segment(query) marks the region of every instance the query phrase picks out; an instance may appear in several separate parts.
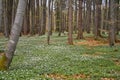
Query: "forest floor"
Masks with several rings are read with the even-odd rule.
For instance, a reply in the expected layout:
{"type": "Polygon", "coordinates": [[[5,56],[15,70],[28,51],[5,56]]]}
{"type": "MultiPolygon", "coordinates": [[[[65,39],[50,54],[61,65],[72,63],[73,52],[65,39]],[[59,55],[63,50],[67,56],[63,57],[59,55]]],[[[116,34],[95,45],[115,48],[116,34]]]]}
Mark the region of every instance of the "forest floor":
{"type": "MultiPolygon", "coordinates": [[[[68,45],[67,42],[67,37],[65,36],[58,37],[57,34],[54,34],[51,39],[50,45],[47,45],[46,40],[47,37],[45,36],[39,36],[29,37],[25,36],[21,37],[17,46],[17,48],[15,52],[14,58],[10,68],[8,71],[1,71],[0,74],[0,80],[119,80],[120,78],[120,45],[118,42],[117,45],[114,47],[110,47],[108,46],[108,42],[105,40],[98,40],[96,41],[94,40],[90,37],[85,38],[85,40],[74,40],[74,45],[68,45]]],[[[2,37],[0,37],[0,50],[2,50],[4,49],[8,40],[6,38],[2,37]]]]}

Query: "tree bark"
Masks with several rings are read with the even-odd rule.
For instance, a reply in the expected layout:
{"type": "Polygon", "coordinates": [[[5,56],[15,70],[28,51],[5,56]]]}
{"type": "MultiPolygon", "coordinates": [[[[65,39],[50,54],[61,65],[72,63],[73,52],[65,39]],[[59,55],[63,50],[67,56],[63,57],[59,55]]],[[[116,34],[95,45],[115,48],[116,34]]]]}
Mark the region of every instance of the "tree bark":
{"type": "Polygon", "coordinates": [[[77,14],[78,10],[77,6],[78,8],[77,2],[79,1],[75,0],[75,8],[74,17],[75,15],[74,24],[74,30],[76,34],[77,32],[77,27],[78,29],[77,23],[78,19],[77,21],[77,14]]]}
{"type": "Polygon", "coordinates": [[[49,0],[48,7],[48,30],[47,43],[49,46],[50,42],[50,37],[51,33],[50,35],[51,31],[51,7],[50,9],[51,5],[51,0],[49,0]]]}
{"type": "Polygon", "coordinates": [[[72,0],[67,1],[70,2],[68,4],[69,6],[68,15],[69,13],[68,18],[69,18],[68,21],[68,27],[69,25],[68,30],[68,44],[73,45],[73,40],[72,35],[73,31],[72,28],[73,30],[72,26],[73,28],[72,22],[73,18],[72,20],[72,0]]]}
{"type": "Polygon", "coordinates": [[[110,12],[110,20],[109,33],[109,44],[110,46],[114,46],[115,42],[115,0],[109,0],[109,2],[110,8],[109,6],[110,12]]]}
{"type": "Polygon", "coordinates": [[[2,32],[2,17],[3,9],[2,6],[3,8],[2,4],[2,0],[0,0],[0,32],[2,32]]]}
{"type": "Polygon", "coordinates": [[[34,18],[35,14],[35,1],[34,0],[30,0],[30,14],[31,12],[30,17],[30,34],[32,37],[35,33],[35,16],[34,18]]]}
{"type": "Polygon", "coordinates": [[[101,36],[100,32],[101,24],[101,8],[102,0],[96,0],[96,20],[95,18],[96,22],[96,25],[94,29],[94,31],[95,39],[96,39],[101,36]]]}
{"type": "Polygon", "coordinates": [[[77,39],[83,39],[83,32],[82,19],[82,0],[79,0],[79,12],[78,25],[78,32],[77,39]]]}
{"type": "Polygon", "coordinates": [[[14,53],[16,49],[17,44],[19,39],[19,37],[22,27],[23,19],[26,7],[27,3],[27,0],[19,0],[17,11],[14,23],[12,27],[11,34],[9,41],[7,46],[6,51],[5,53],[7,58],[6,66],[8,69],[12,61],[14,54],[14,53]]]}
{"type": "Polygon", "coordinates": [[[9,29],[8,24],[7,13],[7,9],[6,2],[7,4],[6,0],[4,0],[3,3],[3,9],[4,7],[3,12],[4,25],[4,33],[5,37],[9,38],[9,29]]]}
{"type": "Polygon", "coordinates": [[[91,0],[86,0],[86,10],[87,8],[86,15],[86,32],[89,33],[90,33],[91,27],[91,0]]]}
{"type": "Polygon", "coordinates": [[[42,2],[42,15],[41,28],[41,35],[44,35],[45,34],[46,26],[46,2],[48,1],[44,0],[42,2]]]}

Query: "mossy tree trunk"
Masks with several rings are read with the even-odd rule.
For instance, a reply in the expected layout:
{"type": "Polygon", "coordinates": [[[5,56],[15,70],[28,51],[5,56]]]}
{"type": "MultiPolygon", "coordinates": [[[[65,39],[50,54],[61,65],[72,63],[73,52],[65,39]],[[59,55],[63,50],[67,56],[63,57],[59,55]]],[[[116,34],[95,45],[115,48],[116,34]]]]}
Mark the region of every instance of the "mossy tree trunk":
{"type": "Polygon", "coordinates": [[[0,64],[0,65],[4,64],[2,67],[0,66],[0,70],[4,68],[8,69],[12,61],[14,54],[14,53],[16,49],[17,44],[19,39],[19,37],[22,27],[23,19],[24,15],[27,2],[27,0],[19,0],[17,11],[14,23],[12,27],[10,39],[9,39],[7,47],[5,53],[2,54],[5,55],[6,59],[1,59],[3,60],[0,64]]]}

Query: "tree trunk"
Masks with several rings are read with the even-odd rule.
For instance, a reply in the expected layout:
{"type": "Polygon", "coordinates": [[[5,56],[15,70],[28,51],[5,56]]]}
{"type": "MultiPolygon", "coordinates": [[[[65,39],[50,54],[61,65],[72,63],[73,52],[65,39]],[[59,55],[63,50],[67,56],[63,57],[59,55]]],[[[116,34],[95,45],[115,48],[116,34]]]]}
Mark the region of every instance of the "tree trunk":
{"type": "Polygon", "coordinates": [[[91,0],[86,0],[86,10],[87,8],[86,15],[86,32],[89,33],[90,33],[91,27],[91,2],[92,4],[91,0]]]}
{"type": "Polygon", "coordinates": [[[44,35],[45,34],[46,26],[46,2],[48,1],[44,0],[41,2],[43,3],[42,6],[42,15],[41,28],[41,35],[44,35]]]}
{"type": "Polygon", "coordinates": [[[79,12],[78,25],[78,32],[77,39],[83,39],[83,32],[82,19],[82,0],[79,0],[79,12]]]}
{"type": "Polygon", "coordinates": [[[51,24],[50,35],[52,35],[53,25],[53,20],[54,22],[53,15],[53,10],[54,4],[54,0],[52,0],[50,10],[51,8],[51,13],[50,11],[51,14],[50,15],[51,19],[50,26],[51,24]]]}
{"type": "Polygon", "coordinates": [[[95,0],[93,0],[93,17],[92,15],[93,21],[93,34],[95,34],[95,30],[94,30],[96,26],[94,25],[96,24],[95,21],[96,23],[95,18],[95,12],[96,8],[95,10],[96,5],[95,4],[95,0]]]}
{"type": "Polygon", "coordinates": [[[50,9],[51,5],[51,0],[49,0],[48,7],[48,30],[47,43],[49,46],[50,42],[50,36],[51,34],[50,35],[51,31],[51,24],[50,26],[51,20],[51,7],[50,9]]]}
{"type": "Polygon", "coordinates": [[[67,1],[70,3],[68,3],[69,7],[68,14],[69,14],[68,17],[69,18],[68,21],[68,44],[73,45],[73,44],[72,31],[73,33],[72,26],[73,28],[72,22],[73,18],[72,20],[72,0],[67,1]]]}
{"type": "Polygon", "coordinates": [[[38,35],[40,32],[40,19],[39,21],[40,17],[40,11],[39,0],[36,0],[36,23],[37,31],[38,35]]]}
{"type": "Polygon", "coordinates": [[[0,0],[0,32],[2,32],[2,15],[3,11],[2,6],[3,8],[2,4],[2,0],[0,0]]]}
{"type": "Polygon", "coordinates": [[[78,28],[77,23],[77,11],[78,13],[77,8],[78,10],[77,6],[78,8],[77,1],[78,0],[75,0],[75,8],[74,17],[75,15],[74,24],[74,30],[76,34],[77,32],[77,26],[78,28]]]}
{"type": "Polygon", "coordinates": [[[101,22],[101,8],[102,0],[96,0],[96,25],[94,29],[94,34],[95,32],[94,36],[95,34],[95,39],[96,39],[101,36],[100,34],[101,22]]]}
{"type": "Polygon", "coordinates": [[[4,19],[3,17],[4,21],[4,33],[5,37],[9,38],[9,32],[10,34],[9,29],[8,23],[7,12],[7,5],[6,7],[7,3],[6,5],[7,1],[5,0],[3,2],[3,9],[4,7],[3,11],[3,15],[4,19]]]}
{"type": "Polygon", "coordinates": [[[110,12],[110,20],[109,33],[109,44],[110,46],[114,46],[115,42],[115,0],[109,0],[109,2],[110,8],[109,6],[110,12]]]}
{"type": "Polygon", "coordinates": [[[58,5],[59,9],[59,32],[58,36],[61,36],[62,30],[62,3],[63,2],[59,1],[59,7],[58,5]]]}
{"type": "Polygon", "coordinates": [[[7,46],[5,54],[6,54],[7,60],[6,65],[7,69],[8,69],[12,61],[14,54],[14,53],[16,49],[17,44],[19,39],[19,37],[22,27],[23,19],[26,7],[27,3],[27,0],[19,0],[17,11],[14,23],[12,27],[10,39],[7,46]]]}
{"type": "Polygon", "coordinates": [[[84,17],[83,22],[83,31],[87,30],[86,29],[86,24],[87,26],[86,21],[86,0],[83,0],[83,19],[84,17]]]}
{"type": "Polygon", "coordinates": [[[119,3],[119,0],[115,0],[115,15],[114,13],[115,17],[115,40],[117,43],[117,34],[119,34],[119,24],[118,26],[119,23],[119,19],[120,21],[119,16],[120,16],[119,13],[119,5],[118,7],[119,3]]]}
{"type": "Polygon", "coordinates": [[[35,33],[35,16],[34,18],[35,14],[35,1],[34,0],[30,0],[30,14],[31,12],[30,17],[30,34],[32,37],[35,33]]]}
{"type": "Polygon", "coordinates": [[[9,29],[8,28],[9,31],[9,35],[10,33],[10,32],[12,25],[12,12],[13,8],[12,10],[13,6],[13,0],[7,0],[7,6],[6,4],[7,8],[7,14],[8,24],[7,25],[9,29]]]}

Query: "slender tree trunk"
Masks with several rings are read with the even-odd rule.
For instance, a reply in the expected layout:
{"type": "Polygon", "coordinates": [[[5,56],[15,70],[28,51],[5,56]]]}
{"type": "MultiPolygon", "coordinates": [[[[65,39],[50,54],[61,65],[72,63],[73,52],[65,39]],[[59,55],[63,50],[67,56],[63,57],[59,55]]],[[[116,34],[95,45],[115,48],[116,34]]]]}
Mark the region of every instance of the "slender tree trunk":
{"type": "Polygon", "coordinates": [[[96,5],[95,4],[95,0],[93,0],[93,34],[95,34],[95,29],[96,25],[95,21],[96,23],[95,18],[95,12],[96,8],[95,10],[96,5]]]}
{"type": "Polygon", "coordinates": [[[109,44],[110,46],[114,46],[115,42],[115,0],[109,0],[110,9],[109,7],[110,11],[110,20],[109,33],[109,44]]]}
{"type": "Polygon", "coordinates": [[[27,34],[30,34],[30,0],[28,0],[27,7],[25,8],[27,8],[26,12],[27,24],[27,34]]]}
{"type": "Polygon", "coordinates": [[[108,22],[107,24],[108,20],[107,22],[108,18],[108,0],[105,0],[105,4],[104,15],[104,27],[102,27],[106,30],[108,30],[108,22]]]}
{"type": "Polygon", "coordinates": [[[59,1],[59,7],[58,5],[59,9],[59,32],[58,36],[61,36],[62,30],[62,3],[63,2],[59,1]]]}
{"type": "Polygon", "coordinates": [[[78,26],[78,32],[77,39],[83,39],[83,32],[82,19],[82,0],[79,0],[79,15],[78,22],[79,26],[78,24],[79,28],[78,26]]]}
{"type": "Polygon", "coordinates": [[[12,12],[13,8],[12,10],[13,6],[13,0],[7,0],[7,6],[6,4],[7,8],[7,13],[8,25],[7,25],[9,29],[9,33],[10,35],[10,31],[12,26],[12,12]]]}
{"type": "Polygon", "coordinates": [[[15,16],[17,8],[18,2],[18,0],[13,0],[12,9],[12,26],[14,24],[15,16]]]}
{"type": "Polygon", "coordinates": [[[75,26],[74,24],[74,30],[76,34],[77,32],[77,12],[78,12],[77,8],[78,10],[77,6],[78,8],[77,1],[78,0],[75,0],[75,13],[74,14],[75,18],[74,22],[75,26]]]}
{"type": "Polygon", "coordinates": [[[117,43],[117,34],[119,34],[119,24],[118,26],[119,23],[119,19],[120,21],[119,16],[120,16],[119,13],[119,5],[118,7],[119,3],[119,0],[115,0],[115,15],[114,13],[115,17],[115,40],[117,43]]]}
{"type": "Polygon", "coordinates": [[[3,8],[2,1],[2,0],[0,0],[0,32],[2,32],[2,17],[3,9],[2,6],[3,8]]]}
{"type": "Polygon", "coordinates": [[[86,29],[87,33],[90,33],[91,27],[91,2],[92,4],[91,0],[86,0],[86,6],[87,10],[86,15],[86,29]]]}
{"type": "Polygon", "coordinates": [[[30,17],[30,34],[32,37],[35,33],[35,16],[34,18],[35,14],[35,1],[34,0],[30,0],[30,14],[31,12],[30,17]]]}
{"type": "Polygon", "coordinates": [[[38,34],[39,34],[40,28],[40,11],[39,0],[36,0],[36,25],[38,34]]]}
{"type": "Polygon", "coordinates": [[[51,20],[51,24],[50,22],[51,27],[50,31],[50,35],[52,35],[53,25],[53,19],[54,21],[53,16],[53,11],[54,3],[53,5],[54,0],[52,0],[51,3],[51,8],[50,6],[51,12],[50,11],[51,15],[50,13],[51,20]]]}
{"type": "Polygon", "coordinates": [[[27,7],[26,10],[23,23],[23,30],[22,28],[23,32],[23,35],[27,35],[28,34],[27,29],[28,31],[28,24],[30,23],[27,23],[27,15],[28,17],[27,12],[27,7]]]}
{"type": "Polygon", "coordinates": [[[101,37],[100,31],[101,25],[101,8],[102,0],[96,0],[96,25],[94,29],[95,33],[94,36],[95,34],[95,39],[98,39],[96,38],[101,37]]]}
{"type": "Polygon", "coordinates": [[[48,1],[44,0],[41,2],[43,3],[42,6],[42,15],[41,28],[41,35],[44,35],[45,34],[46,26],[46,2],[48,1]]]}
{"type": "Polygon", "coordinates": [[[16,49],[16,48],[19,38],[22,27],[23,19],[26,7],[27,3],[27,0],[19,0],[17,11],[14,23],[12,27],[10,39],[7,46],[5,54],[6,54],[7,60],[6,66],[8,69],[12,61],[14,54],[14,53],[16,49]]]}
{"type": "Polygon", "coordinates": [[[86,21],[86,0],[83,0],[83,7],[84,5],[83,10],[83,19],[84,17],[83,22],[83,29],[85,32],[86,28],[86,24],[87,26],[86,21]]]}
{"type": "Polygon", "coordinates": [[[48,5],[48,31],[47,42],[49,46],[50,42],[50,36],[51,30],[50,32],[51,28],[51,24],[50,26],[51,20],[51,7],[50,9],[51,5],[51,0],[49,0],[48,5]]]}
{"type": "Polygon", "coordinates": [[[56,18],[55,16],[56,20],[56,31],[60,32],[58,34],[58,36],[61,36],[61,10],[62,12],[61,7],[61,1],[60,0],[56,1],[58,0],[55,1],[56,5],[56,18]]]}
{"type": "Polygon", "coordinates": [[[6,5],[7,1],[5,0],[3,2],[3,9],[4,7],[3,11],[3,15],[4,19],[3,17],[4,21],[4,33],[5,37],[9,38],[9,29],[8,25],[7,12],[7,6],[6,5]]]}
{"type": "Polygon", "coordinates": [[[69,8],[68,12],[69,10],[68,15],[69,13],[68,19],[69,17],[68,22],[68,27],[69,25],[68,30],[68,44],[73,45],[73,44],[72,31],[73,33],[72,26],[73,28],[72,22],[73,18],[72,20],[72,0],[67,1],[70,3],[68,3],[69,7],[69,8]]]}

